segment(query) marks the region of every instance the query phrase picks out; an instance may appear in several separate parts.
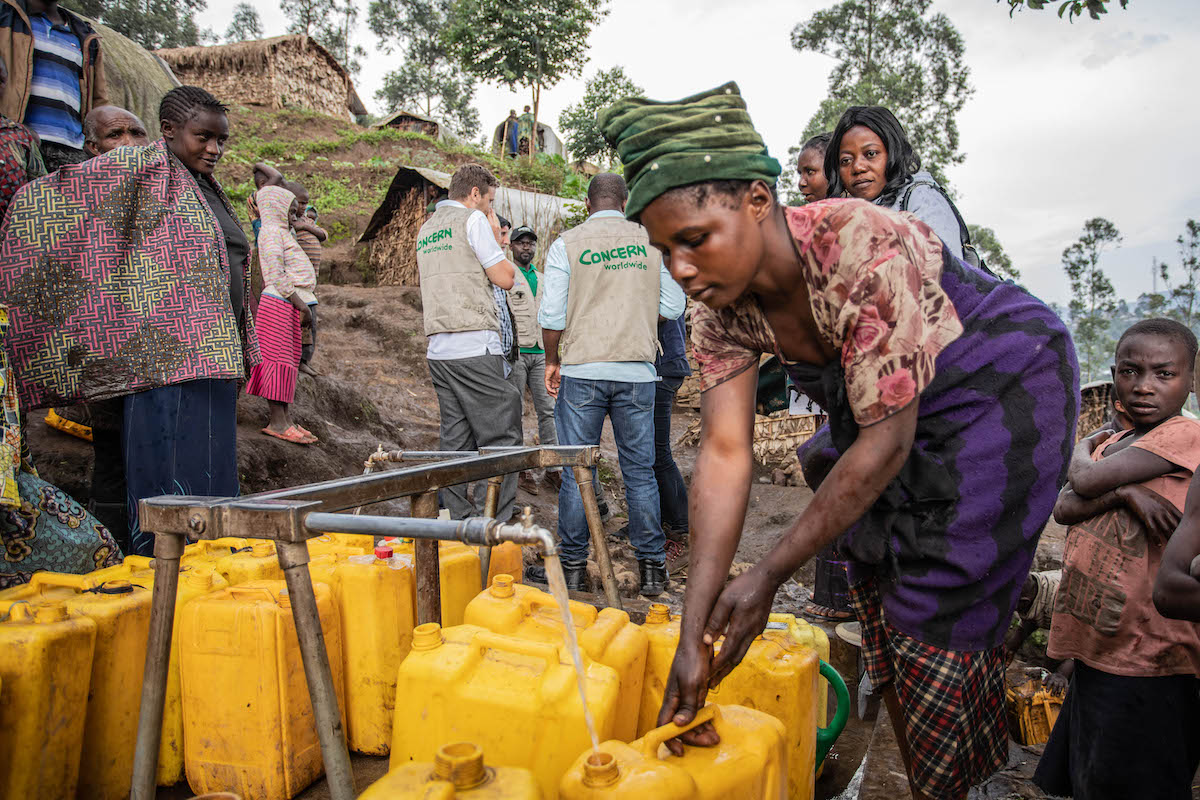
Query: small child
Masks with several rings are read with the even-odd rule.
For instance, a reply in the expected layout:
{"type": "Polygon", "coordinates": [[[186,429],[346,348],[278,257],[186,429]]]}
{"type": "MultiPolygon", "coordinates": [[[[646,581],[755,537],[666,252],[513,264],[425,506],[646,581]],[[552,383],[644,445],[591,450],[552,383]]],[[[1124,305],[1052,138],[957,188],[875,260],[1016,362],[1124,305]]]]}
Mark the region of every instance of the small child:
{"type": "MultiPolygon", "coordinates": [[[[1041,572],[1032,572],[1026,577],[1016,608],[1019,623],[1010,629],[1004,640],[1008,664],[1012,662],[1023,643],[1037,630],[1051,628],[1054,601],[1061,579],[1061,570],[1041,572]]],[[[1058,664],[1053,672],[1046,674],[1043,679],[1044,686],[1061,695],[1066,690],[1075,665],[1073,659],[1066,659],[1058,664]]]]}
{"type": "Polygon", "coordinates": [[[1191,798],[1191,782],[1200,761],[1200,625],[1162,618],[1152,603],[1152,589],[1166,543],[1179,521],[1189,482],[1200,464],[1200,422],[1180,416],[1192,386],[1197,339],[1188,328],[1171,319],[1139,321],[1124,332],[1116,346],[1115,396],[1134,427],[1117,432],[1102,430],[1078,443],[1054,512],[1056,521],[1069,525],[1062,576],[1054,607],[1047,655],[1060,659],[1074,658],[1077,664],[1063,705],[1033,780],[1048,793],[1090,800],[1126,798],[1191,798]]]}
{"type": "Polygon", "coordinates": [[[293,192],[281,186],[264,186],[256,195],[262,222],[259,238],[259,256],[264,283],[256,316],[262,361],[253,367],[245,389],[248,394],[262,397],[268,401],[270,417],[262,433],[294,444],[311,445],[318,441],[316,436],[291,420],[289,410],[294,398],[301,351],[301,331],[310,321],[309,308],[295,283],[297,275],[310,268],[307,258],[290,230],[299,212],[299,206],[293,192]]]}
{"type": "Polygon", "coordinates": [[[328,237],[326,232],[317,225],[318,211],[310,202],[307,191],[301,184],[293,184],[302,211],[293,224],[294,236],[307,256],[312,269],[311,286],[297,284],[297,290],[304,296],[311,315],[310,323],[304,330],[301,359],[299,371],[314,377],[319,374],[310,364],[315,351],[317,332],[317,311],[318,301],[314,293],[322,259],[322,244],[328,237]]]}

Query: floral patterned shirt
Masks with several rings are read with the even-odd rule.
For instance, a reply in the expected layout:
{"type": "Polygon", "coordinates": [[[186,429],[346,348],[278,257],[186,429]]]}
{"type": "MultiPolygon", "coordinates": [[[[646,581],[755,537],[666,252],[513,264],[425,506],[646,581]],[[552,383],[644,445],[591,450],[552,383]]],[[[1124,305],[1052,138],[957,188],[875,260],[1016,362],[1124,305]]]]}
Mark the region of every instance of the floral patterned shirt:
{"type": "MultiPolygon", "coordinates": [[[[784,210],[800,255],[814,319],[822,337],[840,351],[848,398],[856,423],[863,427],[874,424],[905,408],[933,379],[935,358],[964,331],[958,315],[940,285],[943,264],[942,243],[932,230],[911,215],[887,212],[865,201],[837,199],[784,210]]],[[[756,299],[748,294],[719,312],[696,304],[692,319],[692,345],[699,365],[702,392],[713,387],[758,364],[760,354],[777,352],[774,334],[756,299]]]]}

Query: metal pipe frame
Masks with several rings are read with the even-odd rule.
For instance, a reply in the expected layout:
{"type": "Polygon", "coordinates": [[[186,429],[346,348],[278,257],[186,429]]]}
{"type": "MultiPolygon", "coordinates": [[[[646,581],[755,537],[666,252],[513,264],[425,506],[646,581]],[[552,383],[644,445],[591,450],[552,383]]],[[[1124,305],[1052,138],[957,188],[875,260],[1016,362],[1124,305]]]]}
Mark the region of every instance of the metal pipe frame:
{"type": "MultiPolygon", "coordinates": [[[[328,532],[397,534],[415,538],[419,622],[440,620],[439,539],[452,539],[489,547],[507,540],[539,546],[545,554],[556,554],[553,534],[532,524],[527,513],[521,524],[503,524],[487,517],[461,521],[437,521],[437,489],[535,468],[568,467],[575,469],[602,573],[609,576],[605,583],[610,605],[621,607],[602,530],[597,530],[599,515],[590,481],[590,468],[599,460],[598,446],[527,448],[486,448],[477,453],[430,451],[398,451],[399,460],[440,460],[435,464],[379,472],[235,498],[184,496],[164,496],[140,501],[141,528],[155,534],[155,579],[130,797],[134,800],[154,800],[180,559],[187,539],[215,539],[233,535],[275,541],[286,581],[332,800],[353,800],[353,776],[308,566],[307,540],[328,532]],[[331,513],[412,495],[412,518],[331,513]],[[589,477],[585,491],[580,477],[585,471],[589,477]]],[[[488,499],[494,514],[499,482],[489,481],[488,499]]],[[[487,567],[480,568],[486,583],[487,567]]]]}

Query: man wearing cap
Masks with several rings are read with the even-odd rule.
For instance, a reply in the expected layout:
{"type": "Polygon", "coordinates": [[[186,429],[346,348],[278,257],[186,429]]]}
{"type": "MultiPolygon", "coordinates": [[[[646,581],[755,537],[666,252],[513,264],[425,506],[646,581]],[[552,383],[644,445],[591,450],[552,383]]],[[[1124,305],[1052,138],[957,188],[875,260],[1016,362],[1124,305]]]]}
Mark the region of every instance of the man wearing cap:
{"type": "MultiPolygon", "coordinates": [[[[499,222],[491,205],[499,183],[482,164],[465,164],[457,169],[451,179],[448,198],[437,203],[436,209],[417,234],[417,254],[425,333],[428,338],[427,361],[440,409],[440,450],[471,450],[491,446],[520,446],[522,442],[520,397],[506,378],[506,362],[500,339],[501,324],[492,285],[505,289],[513,287],[514,266],[503,255],[499,222]]],[[[441,494],[453,519],[483,514],[484,492],[476,491],[474,504],[467,499],[464,485],[446,487],[441,494]]],[[[511,515],[516,495],[516,474],[503,478],[496,517],[506,521],[511,515]]]]}
{"type": "MultiPolygon", "coordinates": [[[[590,215],[584,223],[565,232],[548,250],[539,318],[546,352],[545,384],[549,394],[556,397],[555,417],[559,442],[565,445],[598,445],[605,416],[611,419],[628,506],[630,539],[638,558],[641,595],[654,597],[666,589],[665,547],[654,468],[654,409],[657,375],[653,364],[658,351],[657,324],[659,318],[676,319],[682,314],[686,301],[682,291],[665,269],[660,252],[651,246],[644,227],[623,218],[628,189],[622,176],[609,173],[595,176],[590,182],[586,204],[590,215]]],[[[562,541],[561,561],[569,588],[586,591],[589,533],[577,484],[563,480],[559,495],[558,533],[562,541]]]]}
{"type": "MultiPolygon", "coordinates": [[[[542,445],[553,446],[558,444],[554,418],[554,401],[545,389],[545,354],[538,317],[538,294],[539,276],[532,263],[537,247],[537,235],[531,227],[522,225],[511,231],[510,248],[515,266],[514,285],[508,292],[509,305],[515,318],[519,351],[510,379],[523,398],[527,386],[538,418],[539,441],[542,445]]],[[[545,480],[557,490],[561,483],[561,470],[550,470],[545,473],[545,480]]],[[[519,484],[526,490],[537,494],[536,482],[522,474],[519,484]]]]}

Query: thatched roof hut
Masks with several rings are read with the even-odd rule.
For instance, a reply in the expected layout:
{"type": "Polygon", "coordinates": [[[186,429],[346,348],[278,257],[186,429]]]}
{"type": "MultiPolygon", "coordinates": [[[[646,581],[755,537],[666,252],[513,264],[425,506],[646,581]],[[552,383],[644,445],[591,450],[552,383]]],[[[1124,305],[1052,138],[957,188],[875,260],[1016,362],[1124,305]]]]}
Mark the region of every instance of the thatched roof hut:
{"type": "MultiPolygon", "coordinates": [[[[431,200],[448,191],[451,176],[444,172],[422,168],[401,166],[398,170],[384,199],[359,239],[359,244],[368,243],[368,261],[381,285],[419,285],[416,258],[416,240],[418,232],[425,219],[426,208],[431,200]]],[[[584,205],[578,201],[544,194],[500,187],[497,192],[493,206],[498,214],[510,220],[514,226],[529,225],[538,234],[539,246],[535,262],[539,267],[543,264],[545,251],[562,229],[566,218],[580,212],[584,205]]]]}
{"type": "Polygon", "coordinates": [[[371,127],[380,128],[389,127],[404,131],[424,134],[436,140],[442,139],[443,134],[440,123],[431,117],[425,116],[418,113],[404,110],[399,110],[376,123],[371,127]]]}
{"type": "Polygon", "coordinates": [[[352,120],[368,112],[355,91],[349,74],[325,48],[309,37],[298,34],[230,44],[165,49],[156,51],[171,67],[176,77],[183,83],[203,87],[226,102],[277,109],[297,107],[332,116],[352,120]]]}
{"type": "Polygon", "coordinates": [[[180,84],[169,65],[162,59],[116,31],[95,21],[90,22],[101,38],[110,103],[127,109],[137,115],[144,123],[152,141],[160,136],[158,106],[166,92],[180,84]]]}

